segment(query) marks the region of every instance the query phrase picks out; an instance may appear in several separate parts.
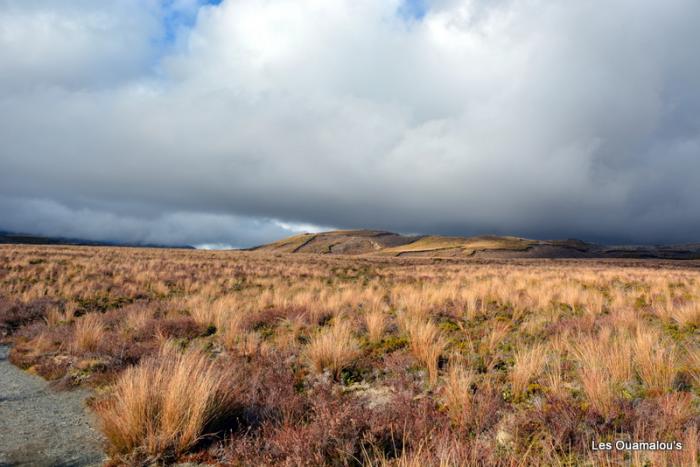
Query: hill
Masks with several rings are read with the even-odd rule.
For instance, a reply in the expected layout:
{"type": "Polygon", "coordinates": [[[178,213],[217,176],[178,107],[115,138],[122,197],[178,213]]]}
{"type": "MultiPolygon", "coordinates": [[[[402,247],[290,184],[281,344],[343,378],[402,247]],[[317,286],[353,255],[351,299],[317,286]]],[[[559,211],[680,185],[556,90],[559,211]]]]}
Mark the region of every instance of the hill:
{"type": "Polygon", "coordinates": [[[390,232],[367,230],[340,230],[315,234],[306,233],[290,237],[273,243],[252,248],[250,250],[290,253],[335,254],[346,254],[353,255],[362,254],[379,253],[391,248],[397,248],[414,242],[421,237],[404,236],[390,232]]]}
{"type": "Polygon", "coordinates": [[[573,239],[563,240],[537,240],[508,236],[494,236],[456,237],[429,235],[421,236],[408,236],[384,231],[366,230],[341,230],[319,233],[305,233],[249,249],[249,251],[284,253],[367,255],[406,257],[461,257],[484,258],[621,258],[700,259],[700,244],[666,245],[662,246],[632,245],[612,246],[600,245],[573,239]]]}

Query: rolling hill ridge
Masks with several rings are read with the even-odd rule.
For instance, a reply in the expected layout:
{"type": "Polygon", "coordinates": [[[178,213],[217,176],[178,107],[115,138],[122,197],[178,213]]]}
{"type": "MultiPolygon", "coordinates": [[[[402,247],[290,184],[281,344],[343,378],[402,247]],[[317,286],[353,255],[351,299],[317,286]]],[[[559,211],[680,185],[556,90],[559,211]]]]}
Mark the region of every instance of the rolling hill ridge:
{"type": "Polygon", "coordinates": [[[621,258],[700,259],[700,244],[663,245],[659,246],[638,245],[607,246],[595,244],[573,239],[563,240],[536,240],[518,237],[489,235],[469,237],[457,237],[430,235],[416,236],[407,236],[390,232],[371,230],[340,230],[320,233],[304,233],[267,244],[248,249],[252,251],[283,253],[294,253],[344,255],[371,255],[405,257],[439,257],[510,258],[621,258]]]}

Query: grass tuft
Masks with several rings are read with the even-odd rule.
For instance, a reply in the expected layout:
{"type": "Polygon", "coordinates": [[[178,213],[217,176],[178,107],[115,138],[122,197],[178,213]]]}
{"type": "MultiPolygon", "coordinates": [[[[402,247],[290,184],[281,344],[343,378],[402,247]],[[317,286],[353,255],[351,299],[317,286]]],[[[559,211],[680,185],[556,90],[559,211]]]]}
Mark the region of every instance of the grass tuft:
{"type": "Polygon", "coordinates": [[[306,349],[306,355],[311,367],[315,372],[320,373],[325,370],[329,370],[337,380],[341,371],[350,366],[360,353],[358,344],[353,337],[349,324],[341,321],[315,335],[309,343],[306,349]]]}
{"type": "Polygon", "coordinates": [[[110,395],[95,406],[102,430],[110,445],[112,453],[123,455],[131,453],[153,460],[174,458],[190,449],[207,436],[215,434],[217,428],[222,426],[231,415],[236,407],[228,376],[201,351],[191,350],[180,352],[172,346],[166,345],[158,356],[147,359],[138,365],[125,370],[116,383],[110,395]]]}

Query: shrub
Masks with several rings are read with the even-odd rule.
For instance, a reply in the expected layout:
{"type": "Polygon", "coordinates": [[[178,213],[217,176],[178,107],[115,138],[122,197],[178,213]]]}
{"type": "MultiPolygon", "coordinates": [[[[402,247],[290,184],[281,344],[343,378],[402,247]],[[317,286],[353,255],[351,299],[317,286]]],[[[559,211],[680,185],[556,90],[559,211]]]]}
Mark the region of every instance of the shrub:
{"type": "Polygon", "coordinates": [[[46,309],[51,305],[49,301],[42,299],[36,300],[29,303],[14,302],[6,299],[0,296],[0,337],[11,334],[21,327],[39,320],[45,316],[46,309]]]}

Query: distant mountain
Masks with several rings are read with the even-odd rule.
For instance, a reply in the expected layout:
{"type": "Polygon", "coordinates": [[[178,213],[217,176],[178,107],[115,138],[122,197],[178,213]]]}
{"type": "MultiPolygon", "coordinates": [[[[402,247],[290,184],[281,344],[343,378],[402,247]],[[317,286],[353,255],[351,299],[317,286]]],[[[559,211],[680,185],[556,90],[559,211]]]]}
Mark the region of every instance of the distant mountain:
{"type": "Polygon", "coordinates": [[[700,244],[690,244],[659,246],[632,245],[614,246],[599,245],[572,239],[566,240],[535,240],[517,237],[501,236],[452,237],[431,235],[423,236],[406,236],[390,232],[369,230],[342,230],[313,234],[301,234],[272,243],[252,248],[248,251],[291,253],[363,255],[395,256],[402,257],[438,257],[509,258],[646,258],[669,259],[700,259],[700,244]]]}
{"type": "Polygon", "coordinates": [[[0,231],[0,244],[23,244],[46,245],[73,245],[96,246],[129,247],[154,248],[170,248],[189,249],[194,247],[188,246],[171,246],[147,243],[121,242],[106,242],[72,238],[44,236],[0,231]]]}

